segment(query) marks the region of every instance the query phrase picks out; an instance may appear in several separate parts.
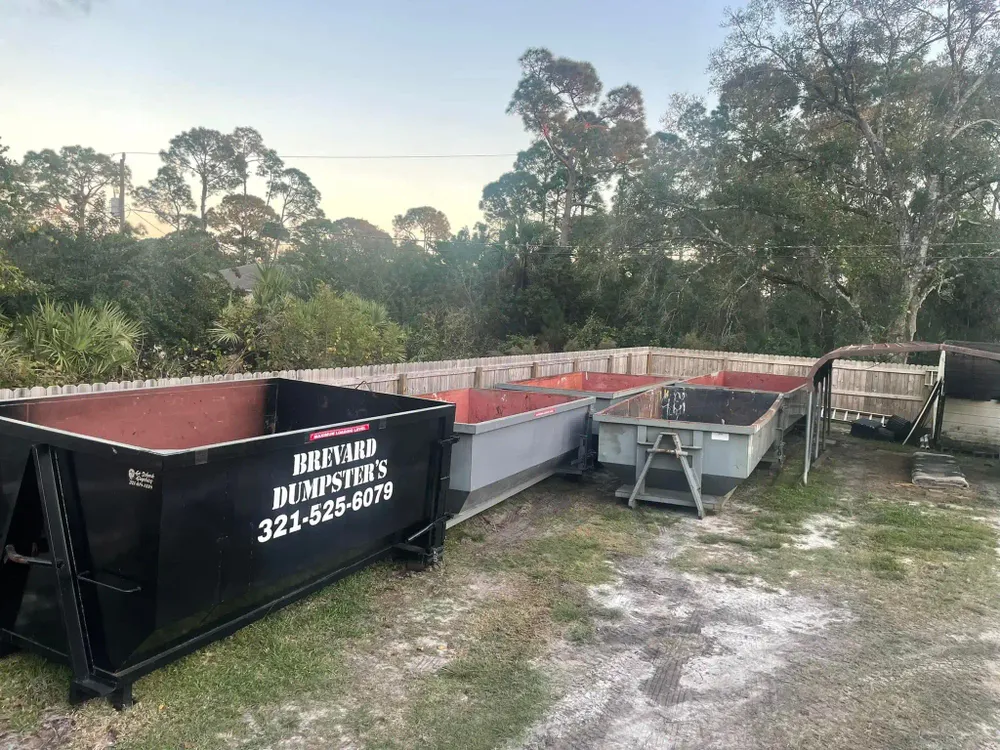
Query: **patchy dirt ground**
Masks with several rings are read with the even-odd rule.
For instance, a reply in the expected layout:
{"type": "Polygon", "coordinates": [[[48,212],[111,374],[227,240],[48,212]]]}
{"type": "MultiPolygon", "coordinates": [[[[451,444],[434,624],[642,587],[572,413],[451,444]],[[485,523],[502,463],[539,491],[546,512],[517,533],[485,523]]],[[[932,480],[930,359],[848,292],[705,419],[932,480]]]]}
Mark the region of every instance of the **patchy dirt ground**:
{"type": "Polygon", "coordinates": [[[924,490],[908,484],[909,454],[840,437],[805,489],[793,465],[777,476],[761,474],[741,488],[722,512],[701,522],[684,512],[652,507],[631,511],[611,499],[613,488],[595,480],[578,484],[553,479],[450,531],[445,566],[414,576],[387,565],[354,577],[136,684],[139,705],[121,715],[97,703],[73,710],[61,702],[65,673],[26,656],[0,661],[0,748],[413,748],[824,748],[1000,748],[1000,585],[997,534],[1000,524],[1000,462],[961,458],[972,487],[959,493],[924,490]]]}
{"type": "Polygon", "coordinates": [[[622,616],[599,623],[594,643],[582,646],[556,645],[550,665],[565,686],[562,697],[520,746],[528,748],[724,748],[889,747],[1000,748],[1000,666],[996,624],[997,564],[995,542],[985,524],[996,526],[1000,470],[983,461],[965,459],[974,487],[963,493],[930,492],[908,485],[909,455],[843,439],[817,478],[820,489],[806,492],[794,487],[794,472],[784,474],[777,486],[760,477],[718,516],[703,522],[688,518],[661,533],[645,555],[617,563],[615,582],[590,589],[591,598],[622,616]],[[785,502],[760,502],[777,494],[786,494],[785,502]],[[885,522],[899,510],[898,525],[885,522]]]}

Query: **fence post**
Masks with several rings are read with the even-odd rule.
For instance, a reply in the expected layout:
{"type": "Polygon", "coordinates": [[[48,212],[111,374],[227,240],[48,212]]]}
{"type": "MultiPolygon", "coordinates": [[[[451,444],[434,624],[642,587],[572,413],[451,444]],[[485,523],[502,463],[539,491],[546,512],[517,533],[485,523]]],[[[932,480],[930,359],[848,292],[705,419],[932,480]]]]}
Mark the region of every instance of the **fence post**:
{"type": "Polygon", "coordinates": [[[577,357],[572,360],[572,372],[579,372],[580,370],[580,361],[577,357]]]}
{"type": "Polygon", "coordinates": [[[647,353],[646,362],[646,375],[653,375],[653,352],[651,348],[647,353]]]}
{"type": "Polygon", "coordinates": [[[634,374],[633,369],[633,357],[631,352],[627,355],[626,362],[626,374],[630,375],[634,374]]]}
{"type": "Polygon", "coordinates": [[[397,378],[397,393],[400,395],[406,395],[408,391],[407,379],[407,375],[405,372],[399,374],[397,378]]]}
{"type": "Polygon", "coordinates": [[[476,366],[474,370],[474,388],[479,389],[483,387],[483,370],[482,366],[476,366]]]}
{"type": "Polygon", "coordinates": [[[530,369],[530,378],[534,379],[539,377],[539,361],[532,361],[530,369]]]}
{"type": "Polygon", "coordinates": [[[615,358],[613,354],[608,356],[607,371],[609,373],[614,373],[614,362],[615,358]]]}

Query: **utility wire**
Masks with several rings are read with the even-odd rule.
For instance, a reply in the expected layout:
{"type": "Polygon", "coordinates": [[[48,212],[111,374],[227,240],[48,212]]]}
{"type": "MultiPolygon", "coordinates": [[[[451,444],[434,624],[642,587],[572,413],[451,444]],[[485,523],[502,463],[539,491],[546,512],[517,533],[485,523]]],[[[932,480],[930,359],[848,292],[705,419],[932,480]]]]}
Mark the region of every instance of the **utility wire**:
{"type": "Polygon", "coordinates": [[[152,224],[152,223],[145,219],[137,209],[129,209],[127,216],[131,216],[134,212],[137,218],[152,229],[156,230],[160,232],[159,236],[161,237],[166,236],[167,232],[166,232],[152,224]]]}
{"type": "MultiPolygon", "coordinates": [[[[551,243],[519,245],[510,245],[493,241],[488,241],[481,244],[492,249],[504,251],[523,252],[538,256],[555,257],[578,257],[580,252],[592,252],[623,256],[640,257],[635,251],[666,251],[676,255],[699,254],[699,250],[692,248],[671,248],[662,244],[652,243],[614,247],[603,245],[566,245],[551,243]]],[[[840,256],[845,259],[872,257],[884,257],[878,250],[897,248],[897,244],[864,244],[842,245],[833,244],[829,245],[780,245],[745,248],[749,252],[763,252],[781,250],[853,250],[840,256]]],[[[928,256],[928,260],[1000,260],[1000,248],[993,242],[963,242],[930,243],[930,248],[951,247],[968,247],[997,248],[983,255],[965,256],[957,259],[951,256],[934,254],[928,256]]],[[[432,248],[439,241],[420,238],[361,236],[356,241],[370,246],[379,243],[395,248],[410,244],[432,248]]],[[[740,249],[717,250],[716,255],[724,257],[740,256],[740,249]]],[[[790,259],[807,257],[805,253],[784,253],[779,257],[790,259]]],[[[154,212],[143,209],[129,208],[129,214],[153,214],[154,212]]],[[[143,222],[152,227],[151,223],[138,216],[143,222]]],[[[470,239],[469,243],[479,243],[477,239],[470,239]]]]}
{"type": "MultiPolygon", "coordinates": [[[[612,255],[624,255],[633,254],[637,251],[665,251],[680,255],[700,253],[697,248],[672,248],[664,244],[650,243],[615,247],[606,245],[566,245],[549,243],[510,245],[494,241],[487,241],[480,244],[502,250],[522,251],[537,255],[575,257],[582,252],[606,253],[612,255]]],[[[768,245],[744,248],[748,252],[760,252],[793,250],[850,250],[838,256],[844,258],[885,257],[881,250],[898,248],[896,244],[844,245],[768,245]]],[[[360,244],[371,246],[379,243],[389,247],[401,247],[409,244],[433,248],[439,241],[419,238],[362,236],[355,239],[360,244]]],[[[997,243],[979,242],[931,243],[930,248],[957,247],[983,248],[987,250],[986,254],[963,258],[968,259],[1000,260],[1000,247],[997,243]]],[[[713,254],[720,256],[735,256],[741,254],[740,248],[716,250],[713,254]]],[[[791,258],[810,257],[805,252],[779,253],[779,258],[791,258]]],[[[929,254],[928,260],[951,260],[953,256],[938,254],[929,254]]],[[[480,243],[480,240],[470,239],[469,243],[480,243]]]]}
{"type": "MultiPolygon", "coordinates": [[[[282,159],[309,159],[332,160],[409,160],[432,159],[470,159],[493,158],[506,158],[517,157],[517,152],[511,153],[477,153],[455,154],[305,154],[277,155],[282,159]]],[[[137,151],[116,151],[111,154],[118,154],[152,156],[159,156],[161,152],[137,151]]]]}

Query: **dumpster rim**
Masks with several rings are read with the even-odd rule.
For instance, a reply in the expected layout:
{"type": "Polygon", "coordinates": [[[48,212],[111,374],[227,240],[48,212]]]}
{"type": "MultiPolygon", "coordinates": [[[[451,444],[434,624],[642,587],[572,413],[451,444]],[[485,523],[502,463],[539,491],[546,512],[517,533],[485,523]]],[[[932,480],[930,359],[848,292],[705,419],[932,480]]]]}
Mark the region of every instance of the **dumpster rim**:
{"type": "MultiPolygon", "coordinates": [[[[304,429],[244,438],[239,440],[214,443],[182,449],[151,449],[45,426],[25,422],[0,416],[0,423],[52,435],[92,444],[96,443],[105,446],[147,456],[164,458],[259,442],[277,438],[289,438],[341,427],[349,427],[361,423],[370,423],[419,414],[433,413],[448,407],[454,407],[453,403],[429,401],[434,406],[381,416],[318,425],[304,429]]],[[[332,436],[305,442],[305,444],[318,443],[336,436],[332,436]]]]}
{"type": "Polygon", "coordinates": [[[532,391],[563,395],[583,397],[592,397],[599,400],[618,399],[618,400],[640,394],[648,390],[677,382],[675,378],[666,375],[662,382],[656,382],[612,392],[588,390],[553,388],[526,384],[522,381],[498,384],[497,388],[507,390],[532,391]]]}
{"type": "MultiPolygon", "coordinates": [[[[663,428],[690,430],[700,430],[704,432],[724,433],[753,435],[758,433],[771,420],[778,416],[786,401],[785,394],[767,391],[756,391],[770,395],[775,395],[776,399],[768,409],[750,425],[735,425],[660,419],[649,417],[630,417],[606,413],[621,405],[624,401],[613,405],[593,415],[595,423],[642,425],[663,428]]],[[[755,392],[744,389],[726,389],[744,392],[755,392]]],[[[704,388],[717,388],[710,386],[700,386],[704,388]]]]}
{"type": "MultiPolygon", "coordinates": [[[[215,453],[219,450],[270,440],[274,449],[293,444],[292,438],[308,437],[303,444],[319,443],[329,438],[320,438],[313,441],[308,440],[309,435],[334,428],[347,427],[363,423],[375,424],[390,419],[433,413],[455,408],[454,403],[437,401],[404,394],[403,398],[423,401],[427,406],[364,418],[316,425],[297,430],[253,436],[236,440],[208,444],[179,449],[153,449],[25,421],[0,415],[0,425],[6,425],[18,432],[26,432],[25,438],[37,444],[46,442],[35,438],[53,436],[66,439],[82,447],[95,445],[110,449],[116,457],[124,451],[135,456],[164,459],[180,456],[200,456],[207,459],[209,453],[215,453]]],[[[0,400],[0,406],[12,403],[46,401],[65,398],[97,396],[107,395],[107,391],[93,393],[59,394],[0,400]]],[[[129,393],[145,392],[168,388],[183,388],[193,386],[210,386],[216,383],[203,383],[128,389],[129,393]]],[[[347,390],[358,390],[350,387],[324,383],[314,383],[322,386],[347,390]]],[[[275,377],[259,380],[305,382],[294,379],[275,377]]],[[[369,392],[376,396],[399,397],[401,394],[385,394],[369,392]]]]}
{"type": "MultiPolygon", "coordinates": [[[[693,376],[689,379],[676,381],[670,385],[682,386],[691,388],[714,389],[720,389],[744,392],[774,394],[779,394],[784,397],[790,396],[806,388],[809,384],[809,378],[805,377],[803,382],[794,388],[782,391],[763,388],[751,388],[737,387],[689,382],[692,380],[703,377],[708,377],[728,372],[741,372],[743,371],[723,370],[719,370],[697,376],[693,376]]],[[[798,376],[781,376],[784,377],[800,377],[798,376]]]]}

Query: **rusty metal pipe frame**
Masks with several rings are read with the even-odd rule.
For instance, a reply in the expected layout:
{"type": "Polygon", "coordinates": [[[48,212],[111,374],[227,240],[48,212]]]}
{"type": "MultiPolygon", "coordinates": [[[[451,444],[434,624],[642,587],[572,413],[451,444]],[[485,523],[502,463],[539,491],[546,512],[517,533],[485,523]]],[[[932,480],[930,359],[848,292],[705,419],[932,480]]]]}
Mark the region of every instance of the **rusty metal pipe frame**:
{"type": "Polygon", "coordinates": [[[873,343],[844,346],[831,351],[817,359],[810,371],[813,386],[810,392],[806,431],[806,443],[807,447],[802,481],[807,484],[810,465],[825,448],[825,437],[831,430],[830,419],[832,403],[832,382],[833,364],[836,359],[866,356],[893,355],[926,352],[952,353],[1000,362],[1000,353],[987,350],[952,344],[915,341],[892,343],[873,343]],[[813,446],[817,430],[824,431],[824,440],[817,441],[815,452],[813,446]],[[819,407],[820,419],[821,423],[817,426],[813,408],[818,401],[819,407]]]}
{"type": "Polygon", "coordinates": [[[824,365],[837,359],[864,356],[892,355],[925,352],[948,352],[998,361],[1000,361],[1000,352],[994,352],[951,344],[914,341],[910,342],[849,345],[833,350],[824,355],[815,362],[809,375],[818,381],[818,374],[824,365]]]}

